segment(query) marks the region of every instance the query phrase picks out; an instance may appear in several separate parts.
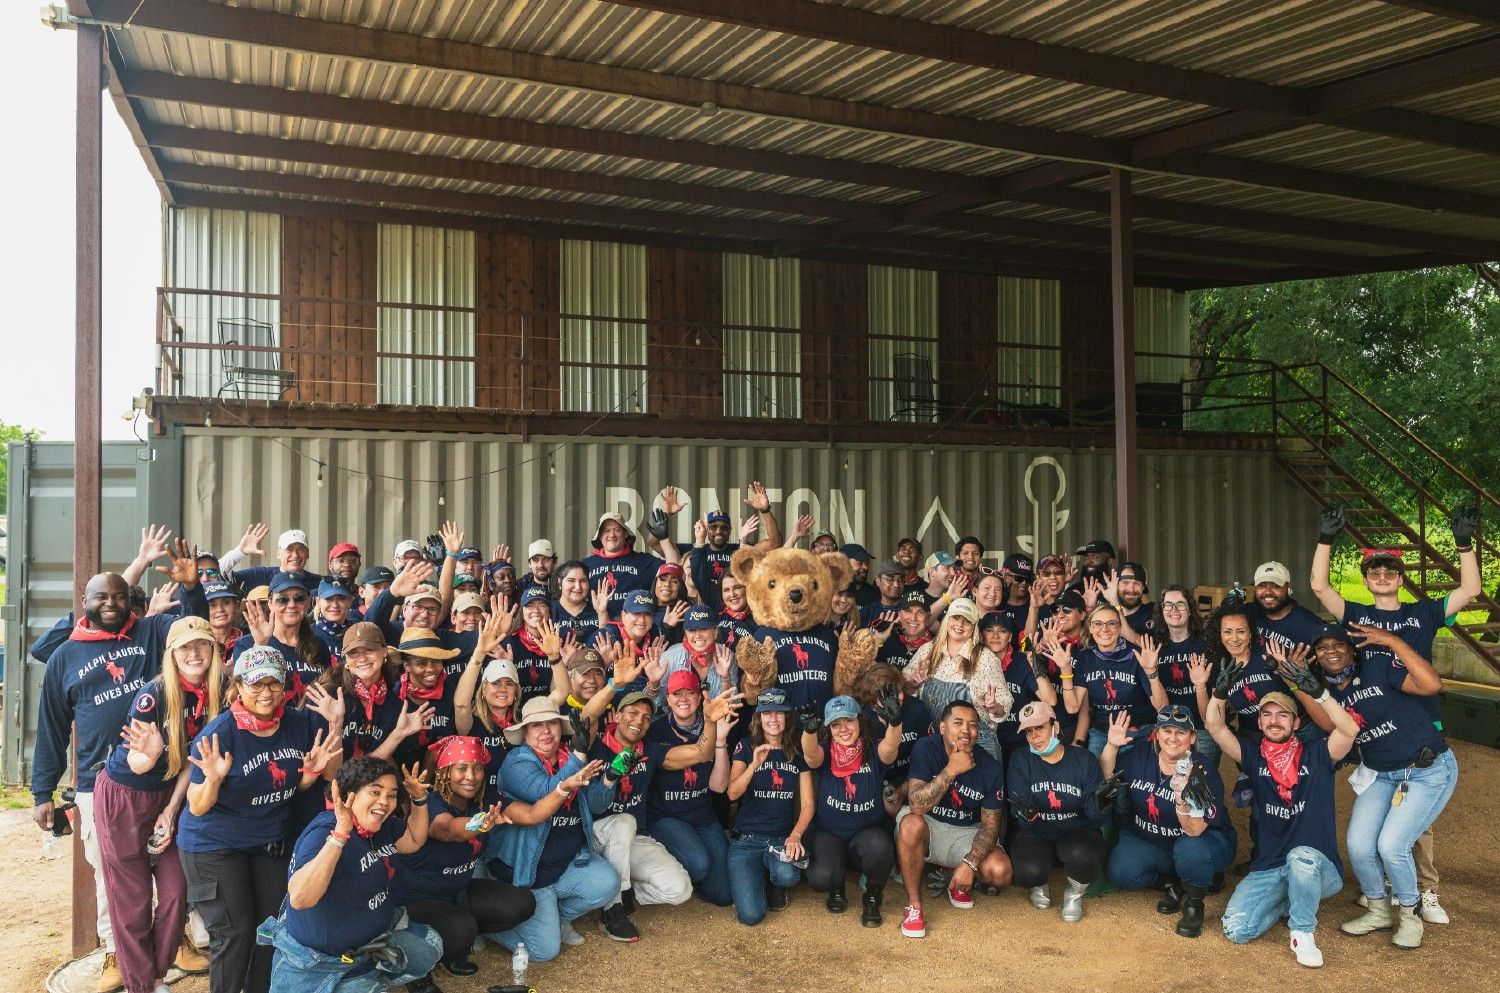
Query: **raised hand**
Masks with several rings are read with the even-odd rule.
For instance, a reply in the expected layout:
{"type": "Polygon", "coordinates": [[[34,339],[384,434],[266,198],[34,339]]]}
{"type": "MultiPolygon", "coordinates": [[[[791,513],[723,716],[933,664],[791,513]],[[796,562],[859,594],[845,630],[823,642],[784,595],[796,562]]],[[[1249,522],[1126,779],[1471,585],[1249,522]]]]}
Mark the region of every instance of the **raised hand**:
{"type": "Polygon", "coordinates": [[[693,543],[695,547],[701,547],[707,544],[707,525],[706,518],[700,518],[694,521],[693,528],[693,543]]]}
{"type": "Polygon", "coordinates": [[[1104,810],[1112,804],[1124,786],[1124,776],[1122,771],[1118,771],[1102,780],[1095,790],[1094,797],[1097,809],[1104,810]]]}
{"type": "Polygon", "coordinates": [[[1126,747],[1130,742],[1129,735],[1130,713],[1122,710],[1110,718],[1108,732],[1108,743],[1118,748],[1126,747]]]}
{"type": "Polygon", "coordinates": [[[1222,699],[1227,699],[1236,684],[1246,670],[1246,664],[1226,658],[1221,665],[1220,670],[1213,689],[1213,696],[1222,699]]]}
{"type": "Polygon", "coordinates": [[[506,610],[507,599],[503,594],[491,598],[491,611],[477,633],[476,650],[481,657],[489,657],[491,653],[508,635],[508,623],[515,616],[506,610]]]}
{"type": "Polygon", "coordinates": [[[580,709],[570,706],[567,708],[572,740],[572,747],[576,750],[583,751],[588,747],[591,735],[590,722],[580,709]]]}
{"type": "Polygon", "coordinates": [[[1279,667],[1278,674],[1293,688],[1315,698],[1321,696],[1324,691],[1324,687],[1320,679],[1302,659],[1286,659],[1279,667]]]}
{"type": "Polygon", "coordinates": [[[138,552],[138,560],[142,563],[151,563],[168,554],[171,530],[165,526],[153,525],[141,529],[141,540],[138,552]]]}
{"type": "Polygon", "coordinates": [[[1181,794],[1181,801],[1196,811],[1206,812],[1215,805],[1215,800],[1205,772],[1200,764],[1195,762],[1181,794]]]}
{"type": "Polygon", "coordinates": [[[450,554],[456,553],[462,549],[464,541],[464,534],[453,521],[445,521],[439,530],[439,535],[443,544],[445,551],[450,554]]]}
{"type": "Polygon", "coordinates": [[[648,645],[644,652],[638,652],[633,642],[625,642],[621,647],[613,664],[613,682],[616,688],[622,689],[638,678],[644,668],[652,649],[648,645]]]}
{"type": "Polygon", "coordinates": [[[1465,550],[1472,547],[1473,538],[1481,523],[1480,511],[1477,505],[1471,505],[1456,512],[1450,519],[1450,528],[1456,547],[1460,550],[1465,550]]]}
{"type": "Polygon", "coordinates": [[[878,688],[874,704],[874,708],[878,716],[889,726],[900,727],[903,723],[903,718],[898,688],[894,682],[886,682],[878,688]]]}
{"type": "Polygon", "coordinates": [[[493,565],[501,561],[510,562],[511,547],[506,543],[500,542],[492,551],[492,555],[489,564],[493,565]]]}
{"type": "Polygon", "coordinates": [[[429,778],[430,774],[422,771],[420,763],[413,763],[409,766],[401,766],[403,785],[410,799],[415,803],[421,803],[426,797],[431,785],[429,778]]]}
{"type": "Polygon", "coordinates": [[[576,631],[570,629],[567,634],[563,639],[560,651],[562,662],[566,665],[581,647],[578,641],[576,631]]]}
{"type": "Polygon", "coordinates": [[[213,784],[222,783],[233,767],[232,754],[219,751],[218,735],[214,734],[198,743],[199,756],[195,757],[189,752],[188,761],[201,770],[206,782],[213,784]]]}
{"type": "Polygon", "coordinates": [[[607,588],[602,584],[590,591],[590,598],[592,606],[601,621],[607,620],[609,616],[609,607],[610,597],[607,588]]]}
{"type": "Polygon", "coordinates": [[[426,537],[423,550],[427,561],[436,569],[441,568],[446,552],[442,532],[430,534],[426,537]]]}
{"type": "Polygon", "coordinates": [[[1057,667],[1060,673],[1064,675],[1071,673],[1073,669],[1073,663],[1072,646],[1063,642],[1057,635],[1055,629],[1047,633],[1048,640],[1043,643],[1043,652],[1057,667]]]}
{"type": "Polygon", "coordinates": [[[1093,577],[1085,577],[1083,585],[1083,596],[1087,610],[1092,611],[1097,604],[1105,589],[1103,584],[1097,579],[1093,577]]]}
{"type": "Polygon", "coordinates": [[[968,588],[969,581],[967,575],[963,572],[959,571],[954,576],[946,590],[947,595],[950,601],[958,598],[964,595],[968,588]]]}
{"type": "Polygon", "coordinates": [[[816,735],[824,726],[821,712],[815,705],[809,705],[800,709],[797,713],[802,733],[816,735]]]}
{"type": "Polygon", "coordinates": [[[435,709],[428,702],[423,702],[415,709],[411,709],[411,700],[405,700],[400,714],[393,730],[393,736],[403,739],[416,735],[430,726],[430,722],[435,715],[435,709]]]}
{"type": "Polygon", "coordinates": [[[163,614],[172,609],[178,607],[181,603],[174,598],[179,588],[178,584],[170,582],[154,590],[148,605],[147,616],[154,616],[163,614]]]}
{"type": "Polygon", "coordinates": [[[662,509],[668,518],[685,509],[685,504],[680,500],[677,488],[673,486],[665,486],[659,494],[663,504],[662,509]]]}
{"type": "Polygon", "coordinates": [[[1143,670],[1149,675],[1153,674],[1157,671],[1160,652],[1160,647],[1157,641],[1149,635],[1142,635],[1140,645],[1136,651],[1137,658],[1143,670]]]}
{"type": "Polygon", "coordinates": [[[748,488],[748,495],[744,503],[759,513],[767,513],[770,509],[770,501],[764,484],[759,481],[753,481],[748,488]]]}
{"type": "Polygon", "coordinates": [[[305,709],[313,711],[323,717],[329,728],[336,732],[342,729],[345,713],[345,704],[341,686],[336,688],[334,694],[329,694],[325,688],[315,681],[306,688],[305,709]]]}
{"type": "Polygon", "coordinates": [[[391,596],[399,599],[403,599],[415,593],[420,583],[429,578],[436,572],[431,562],[421,560],[407,564],[398,572],[389,589],[391,596]]]}
{"type": "Polygon", "coordinates": [[[1118,571],[1112,569],[1105,574],[1102,590],[1104,597],[1109,603],[1118,605],[1118,590],[1119,580],[1118,571]]]}
{"type": "Polygon", "coordinates": [[[1374,645],[1386,648],[1392,648],[1399,641],[1398,637],[1392,632],[1379,627],[1356,624],[1351,622],[1346,625],[1349,631],[1352,641],[1359,647],[1374,645]]]}
{"type": "Polygon", "coordinates": [[[678,600],[664,611],[663,620],[663,627],[679,627],[690,605],[686,600],[678,600]]]}
{"type": "Polygon", "coordinates": [[[321,775],[333,760],[341,756],[343,750],[342,739],[339,734],[326,734],[321,728],[316,735],[312,746],[305,754],[302,765],[304,772],[313,775],[321,775]]]}
{"type": "Polygon", "coordinates": [[[1207,689],[1211,678],[1212,668],[1201,653],[1191,657],[1188,664],[1189,677],[1193,686],[1197,689],[1207,689]]]}
{"type": "Polygon", "coordinates": [[[334,830],[345,835],[350,834],[353,827],[353,815],[351,806],[343,797],[336,780],[329,784],[331,806],[335,814],[335,825],[334,830]]]}
{"type": "Polygon", "coordinates": [[[585,764],[579,771],[564,779],[559,784],[563,790],[570,793],[574,793],[586,786],[603,772],[606,764],[601,760],[592,760],[585,764]]]}
{"type": "Polygon", "coordinates": [[[165,746],[160,727],[155,721],[144,721],[133,719],[122,729],[121,736],[128,751],[143,755],[154,764],[164,752],[165,746]]]}
{"type": "Polygon", "coordinates": [[[254,643],[258,645],[268,644],[274,632],[273,624],[268,606],[265,601],[247,600],[242,603],[242,616],[254,643]]]}
{"type": "Polygon", "coordinates": [[[793,526],[791,535],[794,540],[799,540],[810,535],[812,531],[814,523],[814,518],[810,515],[803,515],[798,517],[793,526]]]}
{"type": "Polygon", "coordinates": [[[1337,503],[1330,503],[1324,507],[1320,515],[1318,540],[1320,544],[1332,544],[1343,531],[1346,523],[1344,509],[1337,503]]]}
{"type": "Polygon", "coordinates": [[[740,520],[738,530],[739,539],[741,544],[750,544],[760,530],[761,522],[758,514],[753,514],[747,518],[740,520]]]}
{"type": "Polygon", "coordinates": [[[190,546],[185,539],[179,538],[175,544],[175,552],[168,552],[172,566],[156,566],[156,571],[165,575],[173,582],[179,584],[185,589],[192,589],[197,583],[196,561],[199,548],[190,546]]]}
{"type": "Polygon", "coordinates": [[[538,642],[544,655],[550,659],[557,659],[561,657],[562,639],[550,618],[543,618],[537,625],[538,642]]]}
{"type": "MultiPolygon", "coordinates": [[[[743,694],[732,690],[725,690],[717,696],[707,701],[703,708],[704,720],[720,722],[725,721],[733,722],[735,712],[743,703],[743,694]]],[[[726,730],[721,727],[721,731],[726,730]]]]}
{"type": "Polygon", "coordinates": [[[650,684],[659,685],[665,677],[666,666],[662,659],[663,651],[660,647],[653,643],[646,646],[643,653],[642,667],[650,684]]]}
{"type": "Polygon", "coordinates": [[[725,681],[729,679],[733,658],[733,654],[725,644],[718,644],[714,650],[714,668],[720,679],[725,681]]]}
{"type": "Polygon", "coordinates": [[[621,779],[628,777],[640,763],[642,757],[627,747],[618,752],[607,766],[603,769],[603,780],[606,785],[612,786],[621,779]]]}
{"type": "Polygon", "coordinates": [[[1019,795],[1013,795],[1010,799],[1011,808],[1016,817],[1025,822],[1032,822],[1038,819],[1040,812],[1036,804],[1029,799],[1019,795]]]}
{"type": "Polygon", "coordinates": [[[243,556],[261,556],[265,554],[260,545],[269,534],[269,527],[263,523],[253,523],[248,526],[237,547],[243,556]]]}
{"type": "Polygon", "coordinates": [[[757,769],[765,763],[771,751],[775,750],[773,746],[768,743],[764,743],[754,747],[752,754],[752,760],[749,764],[749,768],[753,770],[757,769]]]}

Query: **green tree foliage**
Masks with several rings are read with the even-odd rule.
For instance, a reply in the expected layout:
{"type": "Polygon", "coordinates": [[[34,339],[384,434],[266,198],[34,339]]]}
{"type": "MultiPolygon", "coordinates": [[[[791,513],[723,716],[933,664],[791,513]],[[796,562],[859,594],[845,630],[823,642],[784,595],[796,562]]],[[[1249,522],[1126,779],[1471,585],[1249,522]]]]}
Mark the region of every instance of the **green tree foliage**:
{"type": "Polygon", "coordinates": [[[0,423],[0,517],[8,513],[8,443],[25,440],[29,436],[33,438],[41,436],[39,432],[13,425],[0,423]]]}

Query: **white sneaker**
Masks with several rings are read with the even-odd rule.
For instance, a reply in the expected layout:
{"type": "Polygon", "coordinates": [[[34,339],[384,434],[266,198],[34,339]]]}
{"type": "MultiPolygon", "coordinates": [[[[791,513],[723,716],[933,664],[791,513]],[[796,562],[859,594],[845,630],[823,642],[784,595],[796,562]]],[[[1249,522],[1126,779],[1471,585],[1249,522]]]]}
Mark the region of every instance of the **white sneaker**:
{"type": "Polygon", "coordinates": [[[577,932],[570,921],[564,920],[560,924],[560,937],[562,945],[574,946],[583,944],[585,939],[583,935],[577,932]]]}
{"type": "Polygon", "coordinates": [[[1440,903],[1438,894],[1432,890],[1426,890],[1421,894],[1420,914],[1424,922],[1435,924],[1449,924],[1451,919],[1440,903]]]}
{"type": "Polygon", "coordinates": [[[1320,968],[1323,964],[1323,956],[1315,941],[1315,936],[1311,932],[1291,931],[1290,946],[1294,953],[1299,964],[1309,968],[1320,968]]]}

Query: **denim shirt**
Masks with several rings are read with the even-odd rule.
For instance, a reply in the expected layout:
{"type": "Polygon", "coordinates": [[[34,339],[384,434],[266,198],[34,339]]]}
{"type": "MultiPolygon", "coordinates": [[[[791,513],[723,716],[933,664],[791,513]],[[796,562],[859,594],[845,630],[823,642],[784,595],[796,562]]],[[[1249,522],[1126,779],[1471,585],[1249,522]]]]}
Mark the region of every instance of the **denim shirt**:
{"type": "MultiPolygon", "coordinates": [[[[534,804],[565,779],[579,771],[587,761],[586,756],[575,750],[555,774],[549,775],[533,748],[521,744],[508,753],[500,769],[500,789],[508,797],[534,804]]],[[[498,858],[513,869],[513,885],[527,887],[534,883],[537,869],[551,824],[550,817],[536,826],[509,825],[492,832],[486,850],[487,858],[498,858]]],[[[582,789],[581,819],[585,837],[592,840],[592,823],[595,816],[603,814],[613,799],[617,786],[606,786],[601,775],[582,789]]],[[[584,844],[576,862],[587,863],[593,855],[590,845],[584,844]]]]}

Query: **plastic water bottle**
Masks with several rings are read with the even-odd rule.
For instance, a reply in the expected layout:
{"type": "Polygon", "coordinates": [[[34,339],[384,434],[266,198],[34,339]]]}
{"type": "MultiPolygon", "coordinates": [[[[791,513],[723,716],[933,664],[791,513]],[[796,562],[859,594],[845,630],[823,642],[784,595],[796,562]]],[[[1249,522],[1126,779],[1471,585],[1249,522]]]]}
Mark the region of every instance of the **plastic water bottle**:
{"type": "Polygon", "coordinates": [[[1186,785],[1193,766],[1192,759],[1186,755],[1177,760],[1174,773],[1170,781],[1170,786],[1174,794],[1174,799],[1181,803],[1182,792],[1186,785]]]}
{"type": "Polygon", "coordinates": [[[526,974],[529,963],[529,956],[523,941],[518,943],[512,957],[512,974],[513,984],[517,986],[523,986],[527,984],[526,974]]]}

